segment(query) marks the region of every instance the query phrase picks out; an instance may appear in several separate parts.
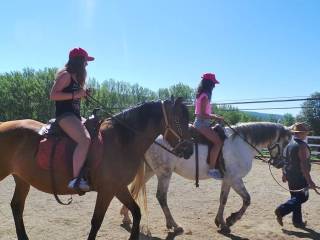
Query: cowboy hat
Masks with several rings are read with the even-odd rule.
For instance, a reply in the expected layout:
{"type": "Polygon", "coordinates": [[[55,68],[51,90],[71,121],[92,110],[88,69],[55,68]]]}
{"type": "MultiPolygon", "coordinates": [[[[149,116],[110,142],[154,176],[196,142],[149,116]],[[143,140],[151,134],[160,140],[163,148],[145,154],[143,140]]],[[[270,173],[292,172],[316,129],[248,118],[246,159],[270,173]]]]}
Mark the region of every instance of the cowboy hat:
{"type": "Polygon", "coordinates": [[[305,123],[301,122],[298,122],[294,124],[290,127],[291,131],[291,132],[295,133],[306,132],[310,132],[309,126],[305,123]]]}

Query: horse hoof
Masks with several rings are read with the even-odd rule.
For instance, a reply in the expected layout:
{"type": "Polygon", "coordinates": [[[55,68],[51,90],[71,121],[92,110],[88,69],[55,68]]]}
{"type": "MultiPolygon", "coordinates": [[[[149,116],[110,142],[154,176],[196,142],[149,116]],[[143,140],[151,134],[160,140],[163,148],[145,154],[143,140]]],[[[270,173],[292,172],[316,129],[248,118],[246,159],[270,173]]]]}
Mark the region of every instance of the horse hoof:
{"type": "Polygon", "coordinates": [[[217,219],[219,218],[215,218],[215,222],[214,220],[216,226],[219,228],[220,226],[221,225],[219,220],[217,219]]]}
{"type": "Polygon", "coordinates": [[[233,224],[233,220],[232,219],[228,217],[226,220],[227,227],[228,226],[232,226],[233,224]]]}
{"type": "Polygon", "coordinates": [[[229,227],[227,226],[223,226],[220,230],[219,232],[223,234],[229,234],[231,231],[229,227]]]}
{"type": "Polygon", "coordinates": [[[180,226],[172,228],[174,229],[174,233],[179,234],[184,232],[184,229],[181,227],[180,226]]]}
{"type": "Polygon", "coordinates": [[[229,225],[229,227],[233,225],[235,223],[236,219],[237,213],[232,213],[228,218],[227,216],[226,223],[228,227],[229,225]]]}

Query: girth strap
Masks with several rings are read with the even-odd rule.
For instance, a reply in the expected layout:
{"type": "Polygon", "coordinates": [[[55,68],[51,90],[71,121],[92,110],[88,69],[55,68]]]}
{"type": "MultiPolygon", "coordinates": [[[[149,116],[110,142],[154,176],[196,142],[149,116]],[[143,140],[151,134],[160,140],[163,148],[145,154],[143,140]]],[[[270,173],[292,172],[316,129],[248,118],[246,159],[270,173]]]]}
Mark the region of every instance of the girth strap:
{"type": "Polygon", "coordinates": [[[54,176],[54,156],[56,151],[56,147],[59,140],[59,138],[56,138],[53,144],[50,155],[49,164],[49,168],[51,180],[52,190],[53,190],[53,194],[57,202],[62,205],[70,205],[72,202],[73,201],[72,196],[69,198],[67,203],[63,203],[60,199],[57,194],[57,191],[54,176]]]}
{"type": "Polygon", "coordinates": [[[199,155],[198,146],[198,142],[195,142],[195,171],[196,171],[195,175],[196,183],[195,182],[196,187],[199,187],[199,155]]]}

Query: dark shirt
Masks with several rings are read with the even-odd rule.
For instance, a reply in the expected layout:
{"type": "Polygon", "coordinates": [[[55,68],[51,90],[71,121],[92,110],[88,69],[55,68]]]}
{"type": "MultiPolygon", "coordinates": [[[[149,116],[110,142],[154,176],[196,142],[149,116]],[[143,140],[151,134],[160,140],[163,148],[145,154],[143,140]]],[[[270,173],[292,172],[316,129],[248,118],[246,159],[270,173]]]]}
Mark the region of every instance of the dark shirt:
{"type": "MultiPolygon", "coordinates": [[[[288,145],[287,152],[286,162],[284,166],[284,172],[288,181],[289,187],[292,190],[296,190],[304,188],[308,186],[307,182],[301,170],[300,160],[299,155],[299,148],[302,146],[306,146],[308,149],[310,154],[310,149],[308,145],[303,141],[297,138],[295,138],[293,142],[288,145]]],[[[308,171],[312,170],[311,169],[310,159],[308,159],[309,164],[309,168],[308,171]]]]}
{"type": "MultiPolygon", "coordinates": [[[[65,114],[66,113],[72,113],[77,117],[80,119],[81,119],[80,112],[80,99],[68,99],[70,100],[55,101],[56,111],[56,118],[57,118],[65,114]]],[[[77,82],[71,77],[71,81],[69,85],[62,90],[62,92],[69,93],[71,93],[77,91],[81,88],[79,83],[77,82]]]]}

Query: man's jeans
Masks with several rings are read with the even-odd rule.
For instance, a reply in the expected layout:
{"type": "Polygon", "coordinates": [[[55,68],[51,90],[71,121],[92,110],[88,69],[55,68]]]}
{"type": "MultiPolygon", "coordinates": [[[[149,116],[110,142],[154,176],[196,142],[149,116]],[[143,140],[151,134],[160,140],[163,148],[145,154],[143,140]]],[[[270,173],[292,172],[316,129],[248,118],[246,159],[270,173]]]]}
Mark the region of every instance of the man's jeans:
{"type": "Polygon", "coordinates": [[[290,192],[291,196],[291,199],[290,199],[286,202],[285,203],[280,205],[277,209],[281,215],[282,216],[284,216],[292,212],[292,222],[295,224],[299,224],[303,223],[301,207],[302,204],[308,200],[309,196],[308,190],[303,190],[305,191],[295,192],[290,192]]]}

